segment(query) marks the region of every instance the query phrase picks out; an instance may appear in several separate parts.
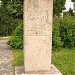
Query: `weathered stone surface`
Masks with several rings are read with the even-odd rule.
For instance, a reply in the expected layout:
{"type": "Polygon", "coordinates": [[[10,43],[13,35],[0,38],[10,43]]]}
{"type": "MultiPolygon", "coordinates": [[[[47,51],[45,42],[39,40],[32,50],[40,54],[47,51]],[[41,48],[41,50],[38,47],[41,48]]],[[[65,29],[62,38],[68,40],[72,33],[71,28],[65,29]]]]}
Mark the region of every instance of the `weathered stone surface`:
{"type": "MultiPolygon", "coordinates": [[[[52,65],[51,67],[51,58],[52,42],[52,24],[53,8],[53,0],[24,0],[24,22],[23,20],[24,24],[24,59],[25,63],[24,61],[25,70],[24,73],[26,74],[20,74],[23,75],[63,75],[52,65]]],[[[16,68],[15,74],[18,75],[19,70],[18,72],[17,70],[19,69],[16,68]]],[[[20,71],[21,73],[21,70],[20,71]]]]}
{"type": "Polygon", "coordinates": [[[48,71],[41,72],[43,71],[39,72],[32,72],[24,74],[24,67],[23,66],[19,67],[16,67],[15,70],[15,75],[62,75],[62,73],[60,73],[60,72],[52,63],[51,67],[52,68],[48,71]]]}
{"type": "Polygon", "coordinates": [[[34,72],[39,71],[49,71],[51,66],[51,58],[52,42],[52,11],[53,7],[52,3],[53,4],[52,0],[24,0],[25,4],[24,2],[25,6],[24,4],[24,56],[25,54],[24,58],[25,62],[24,61],[25,67],[25,72],[31,72],[36,71],[34,72]]]}
{"type": "Polygon", "coordinates": [[[29,72],[34,71],[41,71],[44,70],[42,71],[49,70],[50,70],[51,62],[51,45],[50,40],[51,42],[51,37],[49,36],[26,36],[25,39],[25,71],[28,71],[26,72],[31,71],[29,72]]]}
{"type": "Polygon", "coordinates": [[[11,63],[12,61],[12,53],[11,49],[7,44],[7,40],[0,40],[0,75],[14,75],[14,68],[13,68],[11,63]]]}
{"type": "Polygon", "coordinates": [[[52,0],[25,0],[25,8],[24,12],[25,10],[24,16],[25,20],[24,21],[25,26],[24,27],[25,31],[25,35],[33,35],[31,36],[36,35],[50,35],[51,37],[52,33],[52,0]]]}

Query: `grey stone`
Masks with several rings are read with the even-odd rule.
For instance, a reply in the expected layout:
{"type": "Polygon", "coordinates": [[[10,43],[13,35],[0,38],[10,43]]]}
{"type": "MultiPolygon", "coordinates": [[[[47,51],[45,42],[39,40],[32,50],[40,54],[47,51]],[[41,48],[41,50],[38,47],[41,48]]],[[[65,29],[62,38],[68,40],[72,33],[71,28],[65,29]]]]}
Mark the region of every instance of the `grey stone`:
{"type": "Polygon", "coordinates": [[[35,72],[24,73],[24,66],[16,67],[15,68],[15,75],[62,75],[58,69],[52,64],[51,66],[51,70],[47,71],[43,71],[35,72]]]}
{"type": "Polygon", "coordinates": [[[12,52],[10,48],[7,44],[7,40],[0,40],[0,75],[14,75],[14,69],[11,64],[12,58],[12,52]]]}
{"type": "Polygon", "coordinates": [[[24,8],[24,55],[25,53],[24,57],[25,63],[24,61],[25,68],[25,72],[34,71],[50,70],[51,62],[51,58],[52,42],[52,15],[53,5],[52,7],[53,1],[51,0],[24,0],[24,5],[25,3],[24,8]]]}
{"type": "MultiPolygon", "coordinates": [[[[24,28],[24,62],[25,60],[24,65],[25,65],[24,68],[26,69],[22,70],[23,71],[26,73],[22,75],[40,75],[38,74],[44,75],[48,75],[46,74],[53,75],[61,75],[61,73],[52,65],[51,64],[51,60],[52,44],[52,25],[53,9],[53,0],[24,0],[24,14],[23,18],[24,28]]],[[[17,71],[17,67],[15,70],[16,70],[16,75],[18,75],[17,73],[19,73],[22,71],[20,70],[21,71],[17,71]]]]}

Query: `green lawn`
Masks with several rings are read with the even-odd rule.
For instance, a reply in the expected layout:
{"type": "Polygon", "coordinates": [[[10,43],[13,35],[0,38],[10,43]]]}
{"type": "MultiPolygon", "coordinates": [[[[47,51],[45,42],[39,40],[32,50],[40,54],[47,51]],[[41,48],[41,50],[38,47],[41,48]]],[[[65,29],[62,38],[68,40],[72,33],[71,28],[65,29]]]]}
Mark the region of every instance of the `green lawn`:
{"type": "Polygon", "coordinates": [[[5,40],[9,38],[7,37],[1,37],[0,35],[0,40],[5,40]]]}
{"type": "MultiPolygon", "coordinates": [[[[53,51],[52,56],[52,64],[53,64],[61,71],[63,75],[75,75],[75,50],[73,49],[74,50],[70,49],[61,49],[57,51],[53,51]]],[[[20,66],[24,64],[23,62],[24,62],[23,58],[24,59],[23,57],[24,55],[22,50],[13,50],[13,58],[14,56],[13,63],[12,62],[13,66],[20,66]]]]}
{"type": "Polygon", "coordinates": [[[1,36],[0,35],[0,40],[7,40],[12,36],[6,36],[8,37],[3,36],[5,37],[1,36]]]}
{"type": "Polygon", "coordinates": [[[75,75],[75,50],[73,49],[61,49],[58,51],[53,51],[52,59],[52,63],[61,71],[63,75],[75,75]]]}
{"type": "Polygon", "coordinates": [[[23,50],[13,50],[12,52],[13,56],[12,54],[13,57],[12,64],[14,67],[17,66],[23,66],[24,62],[24,55],[23,50]]]}

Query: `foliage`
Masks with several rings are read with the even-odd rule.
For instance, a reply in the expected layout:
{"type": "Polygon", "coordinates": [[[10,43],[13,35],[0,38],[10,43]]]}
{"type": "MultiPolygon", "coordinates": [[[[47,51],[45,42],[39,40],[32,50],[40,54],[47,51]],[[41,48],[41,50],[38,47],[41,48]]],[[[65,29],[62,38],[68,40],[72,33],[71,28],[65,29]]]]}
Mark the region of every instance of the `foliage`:
{"type": "Polygon", "coordinates": [[[73,3],[74,1],[74,12],[75,10],[75,0],[71,0],[73,3]]]}
{"type": "MultiPolygon", "coordinates": [[[[22,7],[23,3],[23,0],[11,0],[13,1],[7,0],[8,1],[2,0],[3,1],[1,6],[0,9],[1,10],[0,13],[0,35],[6,35],[4,36],[11,35],[13,31],[13,35],[12,38],[10,38],[9,42],[8,42],[11,46],[15,48],[19,48],[22,49],[23,47],[23,31],[22,22],[20,22],[16,20],[22,19],[23,14],[22,10],[23,12],[23,5],[22,7]],[[19,25],[16,29],[14,32],[14,30],[17,25],[19,25]],[[17,23],[19,22],[19,24],[17,23]]],[[[54,14],[55,18],[54,16],[53,29],[53,39],[52,37],[53,43],[53,47],[55,48],[59,48],[63,46],[64,47],[68,47],[70,48],[75,47],[74,45],[75,43],[75,30],[74,32],[75,26],[75,22],[74,24],[75,20],[73,19],[75,19],[72,15],[72,17],[70,16],[66,16],[62,19],[55,16],[60,14],[59,13],[63,10],[62,9],[65,3],[65,0],[54,0],[53,3],[54,7],[53,8],[54,14]]],[[[71,13],[74,11],[70,10],[69,9],[69,13],[71,13]]]]}
{"type": "Polygon", "coordinates": [[[73,16],[65,15],[67,16],[65,16],[62,18],[54,17],[53,26],[53,36],[52,40],[53,48],[67,47],[70,48],[75,48],[75,17],[73,16]]]}
{"type": "Polygon", "coordinates": [[[73,2],[75,2],[75,0],[70,0],[73,2]]]}
{"type": "Polygon", "coordinates": [[[11,35],[14,30],[18,24],[18,20],[21,19],[22,19],[22,14],[23,16],[22,9],[23,11],[22,7],[23,8],[22,6],[22,2],[18,0],[19,1],[14,0],[16,1],[6,0],[0,0],[2,1],[0,7],[0,36],[6,36],[11,35]]]}
{"type": "Polygon", "coordinates": [[[63,16],[67,15],[71,16],[75,16],[75,13],[74,13],[72,8],[70,8],[69,11],[63,13],[63,16]]]}
{"type": "Polygon", "coordinates": [[[52,42],[53,48],[60,48],[62,45],[60,35],[59,29],[60,27],[60,18],[56,17],[54,17],[53,22],[53,29],[52,38],[52,42]]]}
{"type": "Polygon", "coordinates": [[[60,71],[60,73],[61,71],[63,75],[75,75],[75,49],[73,49],[61,48],[62,49],[57,49],[57,51],[54,50],[52,54],[52,64],[54,64],[60,71]]]}
{"type": "Polygon", "coordinates": [[[12,1],[8,2],[7,7],[8,12],[9,14],[10,15],[15,18],[22,18],[23,14],[23,6],[22,2],[18,0],[19,1],[12,1]]]}
{"type": "MultiPolygon", "coordinates": [[[[52,37],[53,35],[52,40],[52,44],[54,49],[57,48],[65,47],[72,48],[74,47],[75,49],[75,18],[72,16],[64,16],[63,18],[55,17],[54,16],[53,23],[53,32],[52,37]]],[[[23,22],[19,23],[19,25],[13,33],[13,35],[11,39],[10,37],[9,44],[10,45],[15,48],[18,48],[23,49],[23,30],[22,23],[23,22]]]]}
{"type": "MultiPolygon", "coordinates": [[[[18,24],[18,20],[23,18],[23,0],[11,0],[13,1],[9,0],[1,0],[2,2],[0,8],[0,36],[6,36],[11,35],[14,30],[18,24]]],[[[62,12],[62,9],[65,3],[65,0],[54,0],[53,2],[54,8],[53,6],[54,15],[59,15],[60,12],[62,12]]]]}
{"type": "Polygon", "coordinates": [[[20,24],[18,25],[13,33],[12,37],[9,39],[8,44],[14,48],[19,49],[23,49],[23,28],[22,21],[18,23],[20,24]]]}
{"type": "Polygon", "coordinates": [[[70,8],[68,13],[69,13],[70,16],[74,16],[73,10],[74,9],[70,8]]]}
{"type": "Polygon", "coordinates": [[[73,13],[73,9],[71,7],[69,10],[70,13],[73,13]]]}
{"type": "MultiPolygon", "coordinates": [[[[52,64],[53,64],[61,71],[63,75],[74,75],[75,73],[75,65],[74,67],[75,59],[75,49],[73,49],[61,48],[61,51],[60,49],[56,49],[59,51],[55,51],[55,49],[52,53],[52,64]]],[[[12,54],[13,52],[13,57],[12,64],[14,67],[19,66],[23,66],[24,64],[24,55],[23,50],[13,50],[12,54]]]]}
{"type": "Polygon", "coordinates": [[[66,0],[53,0],[53,15],[59,15],[59,13],[62,13],[63,8],[65,4],[66,0]]]}
{"type": "Polygon", "coordinates": [[[75,17],[69,16],[65,16],[61,22],[60,23],[61,27],[60,25],[60,36],[63,43],[64,43],[63,46],[66,47],[72,48],[75,47],[75,17]]]}
{"type": "Polygon", "coordinates": [[[18,22],[17,19],[14,20],[12,17],[9,17],[9,15],[7,15],[7,13],[4,13],[5,11],[3,10],[2,12],[3,12],[2,14],[0,13],[0,36],[8,36],[8,35],[11,35],[15,28],[16,28],[17,25],[17,22],[18,22]],[[4,14],[3,14],[4,13],[4,14]],[[9,20],[10,19],[10,20],[9,20]]]}
{"type": "Polygon", "coordinates": [[[23,66],[24,64],[24,55],[23,50],[14,50],[12,51],[13,57],[12,64],[14,67],[19,66],[23,66]]]}

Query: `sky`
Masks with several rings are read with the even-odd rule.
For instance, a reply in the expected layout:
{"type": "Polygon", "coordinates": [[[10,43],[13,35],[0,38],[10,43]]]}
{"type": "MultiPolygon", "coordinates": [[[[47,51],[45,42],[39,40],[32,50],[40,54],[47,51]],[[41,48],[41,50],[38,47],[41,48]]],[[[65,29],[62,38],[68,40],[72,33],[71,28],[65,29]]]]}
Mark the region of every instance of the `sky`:
{"type": "Polygon", "coordinates": [[[71,0],[66,0],[66,2],[65,6],[67,11],[70,9],[68,8],[72,8],[73,10],[73,6],[74,4],[75,3],[71,2],[71,0]]]}

